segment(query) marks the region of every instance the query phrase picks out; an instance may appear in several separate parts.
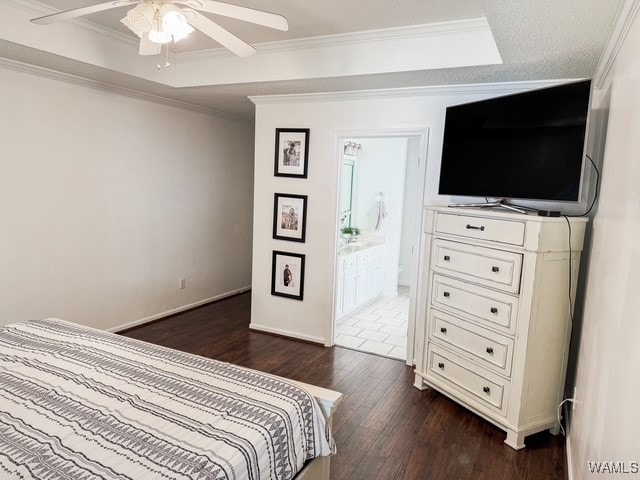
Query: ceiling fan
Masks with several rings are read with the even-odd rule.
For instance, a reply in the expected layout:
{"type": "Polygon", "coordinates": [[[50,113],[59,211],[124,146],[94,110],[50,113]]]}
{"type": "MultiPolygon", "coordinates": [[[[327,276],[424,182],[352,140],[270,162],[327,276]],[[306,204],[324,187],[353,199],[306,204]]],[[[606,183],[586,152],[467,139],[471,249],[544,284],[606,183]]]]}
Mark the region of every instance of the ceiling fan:
{"type": "Polygon", "coordinates": [[[250,8],[230,4],[214,0],[113,0],[104,3],[70,10],[31,19],[32,23],[43,25],[74,18],[115,8],[135,5],[121,21],[121,22],[141,38],[139,51],[140,55],[155,55],[160,53],[162,45],[172,41],[176,42],[188,36],[195,28],[219,43],[240,57],[250,56],[256,52],[255,48],[245,42],[199,12],[207,12],[283,31],[288,31],[288,22],[283,16],[250,8]]]}

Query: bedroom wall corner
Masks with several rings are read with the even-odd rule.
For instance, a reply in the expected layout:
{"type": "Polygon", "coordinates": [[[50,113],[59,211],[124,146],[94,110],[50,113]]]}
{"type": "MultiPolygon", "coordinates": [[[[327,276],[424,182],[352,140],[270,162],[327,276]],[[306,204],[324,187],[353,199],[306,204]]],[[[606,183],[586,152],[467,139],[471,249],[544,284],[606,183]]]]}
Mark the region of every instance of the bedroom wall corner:
{"type": "Polygon", "coordinates": [[[251,254],[253,178],[253,124],[126,96],[113,92],[0,66],[0,129],[2,133],[0,189],[0,266],[0,324],[35,318],[56,317],[102,329],[113,329],[250,287],[251,279],[251,254]],[[181,290],[179,279],[185,278],[185,288],[181,290]]]}

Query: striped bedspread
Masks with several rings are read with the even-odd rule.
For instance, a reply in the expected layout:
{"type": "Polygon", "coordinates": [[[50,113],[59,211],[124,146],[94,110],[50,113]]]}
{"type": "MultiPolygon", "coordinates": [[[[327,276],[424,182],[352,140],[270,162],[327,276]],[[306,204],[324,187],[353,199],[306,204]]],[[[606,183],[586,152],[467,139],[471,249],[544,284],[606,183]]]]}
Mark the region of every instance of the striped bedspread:
{"type": "Polygon", "coordinates": [[[54,319],[19,323],[0,327],[0,479],[80,480],[85,479],[205,479],[226,480],[291,479],[307,460],[331,454],[335,448],[323,416],[314,398],[304,390],[281,379],[251,370],[54,319]]]}

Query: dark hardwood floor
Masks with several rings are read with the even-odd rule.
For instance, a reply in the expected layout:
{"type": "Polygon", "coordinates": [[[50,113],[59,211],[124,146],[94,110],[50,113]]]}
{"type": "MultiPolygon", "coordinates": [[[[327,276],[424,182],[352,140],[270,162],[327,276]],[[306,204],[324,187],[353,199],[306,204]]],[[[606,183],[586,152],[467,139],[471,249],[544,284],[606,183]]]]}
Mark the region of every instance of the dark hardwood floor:
{"type": "Polygon", "coordinates": [[[339,451],[332,461],[332,480],[467,479],[567,479],[564,437],[555,437],[545,432],[527,438],[527,448],[518,452],[505,445],[503,432],[433,390],[421,391],[412,386],[413,372],[403,362],[337,347],[328,348],[249,331],[250,311],[250,293],[227,299],[127,331],[127,336],[260,370],[339,391],[345,395],[334,419],[333,429],[339,451]]]}

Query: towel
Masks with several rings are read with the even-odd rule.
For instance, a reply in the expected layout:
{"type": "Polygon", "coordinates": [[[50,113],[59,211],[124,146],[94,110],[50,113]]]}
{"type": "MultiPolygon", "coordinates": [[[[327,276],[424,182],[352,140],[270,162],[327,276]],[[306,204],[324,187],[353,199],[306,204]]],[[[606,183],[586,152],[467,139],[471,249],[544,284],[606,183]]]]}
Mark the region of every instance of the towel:
{"type": "MultiPolygon", "coordinates": [[[[376,201],[375,208],[375,212],[376,219],[374,229],[374,231],[378,231],[381,228],[383,220],[387,215],[385,203],[382,198],[376,201]]],[[[382,195],[379,196],[382,197],[382,195]]]]}

